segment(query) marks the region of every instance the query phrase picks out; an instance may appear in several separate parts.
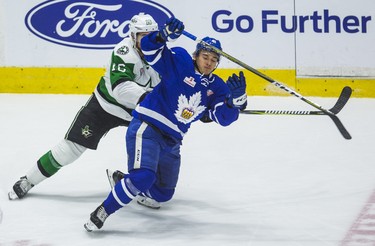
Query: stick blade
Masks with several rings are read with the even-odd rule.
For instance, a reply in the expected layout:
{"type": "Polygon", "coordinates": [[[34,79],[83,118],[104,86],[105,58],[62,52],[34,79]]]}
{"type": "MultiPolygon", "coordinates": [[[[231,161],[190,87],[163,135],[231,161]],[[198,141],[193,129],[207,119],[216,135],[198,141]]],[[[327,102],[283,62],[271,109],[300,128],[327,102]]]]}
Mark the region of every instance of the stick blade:
{"type": "Polygon", "coordinates": [[[342,91],[336,103],[329,111],[333,113],[334,114],[338,114],[346,104],[351,96],[352,92],[352,91],[351,87],[347,86],[345,86],[342,91]]]}
{"type": "Polygon", "coordinates": [[[348,140],[352,139],[351,135],[350,134],[346,129],[340,120],[336,115],[328,115],[333,121],[340,132],[344,138],[348,140]]]}

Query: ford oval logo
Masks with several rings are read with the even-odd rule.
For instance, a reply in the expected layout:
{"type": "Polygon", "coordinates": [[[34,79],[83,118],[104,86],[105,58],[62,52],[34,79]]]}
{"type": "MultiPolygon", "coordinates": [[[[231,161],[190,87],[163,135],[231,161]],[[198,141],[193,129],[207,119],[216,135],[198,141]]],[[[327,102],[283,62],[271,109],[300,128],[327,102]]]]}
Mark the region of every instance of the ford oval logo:
{"type": "Polygon", "coordinates": [[[51,42],[67,46],[92,49],[111,49],[124,38],[129,35],[129,25],[131,17],[141,12],[149,14],[161,25],[165,23],[165,20],[174,15],[171,11],[159,4],[148,0],[87,0],[77,1],[67,0],[51,0],[42,3],[36,6],[28,12],[25,18],[25,23],[27,27],[32,33],[41,38],[51,42]]]}

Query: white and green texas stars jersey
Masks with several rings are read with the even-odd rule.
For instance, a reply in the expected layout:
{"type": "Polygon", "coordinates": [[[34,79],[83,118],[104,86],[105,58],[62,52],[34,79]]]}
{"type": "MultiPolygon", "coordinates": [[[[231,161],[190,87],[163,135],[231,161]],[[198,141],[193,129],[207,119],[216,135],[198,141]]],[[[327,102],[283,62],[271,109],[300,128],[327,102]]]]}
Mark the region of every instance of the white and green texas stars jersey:
{"type": "Polygon", "coordinates": [[[94,92],[102,108],[107,112],[113,115],[128,121],[132,118],[131,113],[134,108],[143,94],[150,91],[160,82],[160,78],[157,72],[142,59],[137,51],[133,46],[133,44],[130,38],[126,38],[118,44],[117,44],[112,53],[111,59],[106,69],[105,75],[101,79],[97,87],[94,92]]]}

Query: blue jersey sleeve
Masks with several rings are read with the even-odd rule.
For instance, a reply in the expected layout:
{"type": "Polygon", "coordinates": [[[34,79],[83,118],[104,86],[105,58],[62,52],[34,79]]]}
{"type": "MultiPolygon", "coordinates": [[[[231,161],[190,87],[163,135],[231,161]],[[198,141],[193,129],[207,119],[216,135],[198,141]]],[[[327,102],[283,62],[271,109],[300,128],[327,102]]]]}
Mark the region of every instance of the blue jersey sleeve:
{"type": "Polygon", "coordinates": [[[165,58],[161,59],[162,55],[164,56],[163,51],[164,53],[164,49],[166,49],[166,45],[165,41],[159,40],[161,41],[157,41],[157,32],[153,32],[148,35],[144,36],[141,41],[141,49],[145,59],[148,63],[150,65],[160,74],[166,74],[168,60],[165,58]]]}
{"type": "Polygon", "coordinates": [[[190,66],[186,67],[186,64],[191,64],[191,58],[185,49],[178,47],[170,49],[166,46],[166,42],[157,40],[157,36],[158,32],[153,32],[148,35],[142,38],[141,43],[142,52],[144,55],[144,57],[148,63],[150,65],[163,77],[165,77],[165,81],[170,81],[170,78],[179,78],[179,74],[183,74],[183,70],[192,69],[190,66]]]}

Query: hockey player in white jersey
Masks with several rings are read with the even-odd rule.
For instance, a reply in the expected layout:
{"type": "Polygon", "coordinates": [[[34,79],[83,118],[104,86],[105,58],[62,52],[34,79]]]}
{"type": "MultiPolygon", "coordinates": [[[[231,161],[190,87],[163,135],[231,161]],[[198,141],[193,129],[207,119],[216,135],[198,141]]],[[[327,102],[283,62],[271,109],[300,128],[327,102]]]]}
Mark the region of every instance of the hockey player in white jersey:
{"type": "MultiPolygon", "coordinates": [[[[240,71],[240,76],[234,75],[229,78],[227,84],[219,77],[212,73],[218,65],[220,55],[208,47],[198,44],[192,58],[183,48],[177,47],[170,49],[166,46],[167,41],[173,41],[180,36],[184,28],[183,22],[171,17],[160,31],[151,32],[141,40],[141,47],[146,59],[161,76],[162,80],[145,98],[136,108],[133,112],[134,117],[130,123],[126,136],[128,160],[128,172],[113,188],[106,199],[90,214],[90,218],[84,225],[85,229],[89,231],[100,229],[109,215],[131,202],[140,193],[159,202],[169,201],[173,196],[178,179],[180,167],[180,148],[184,136],[192,123],[203,118],[213,121],[223,126],[228,126],[238,119],[240,110],[245,108],[247,103],[245,76],[240,71]]],[[[220,41],[207,37],[203,40],[221,50],[220,41]]]]}
{"type": "Polygon", "coordinates": [[[88,149],[96,149],[101,138],[110,130],[119,126],[127,126],[132,118],[131,113],[138,103],[143,100],[144,96],[152,90],[160,81],[160,76],[154,69],[145,62],[139,44],[140,39],[150,32],[158,30],[158,25],[150,15],[141,13],[138,15],[133,16],[129,25],[130,33],[130,37],[123,39],[113,50],[110,61],[94,92],[87,102],[77,114],[65,136],[58,144],[42,156],[39,159],[26,173],[20,180],[15,183],[12,190],[8,194],[9,200],[19,199],[23,198],[28,193],[30,189],[44,180],[52,176],[63,167],[75,161],[88,149]]]}

